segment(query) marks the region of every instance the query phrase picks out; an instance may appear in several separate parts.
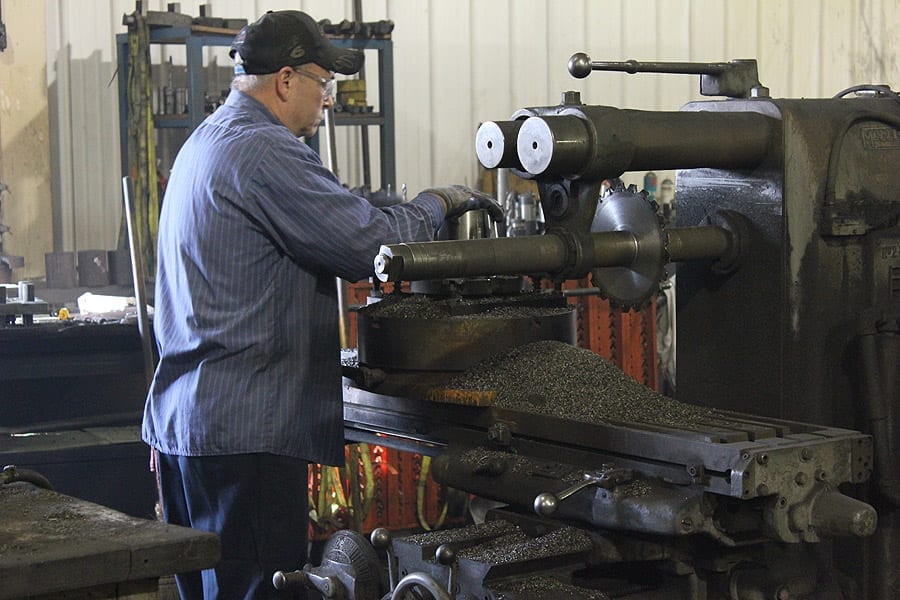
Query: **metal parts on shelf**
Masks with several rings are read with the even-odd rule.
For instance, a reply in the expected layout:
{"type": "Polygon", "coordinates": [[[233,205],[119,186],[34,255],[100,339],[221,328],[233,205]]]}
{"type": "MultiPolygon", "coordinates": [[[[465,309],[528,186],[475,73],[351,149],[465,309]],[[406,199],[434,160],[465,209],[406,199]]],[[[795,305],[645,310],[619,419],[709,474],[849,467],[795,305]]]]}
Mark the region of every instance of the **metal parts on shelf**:
{"type": "Polygon", "coordinates": [[[382,38],[390,36],[394,28],[394,22],[390,20],[380,20],[371,22],[353,21],[345,19],[337,23],[333,23],[328,19],[324,19],[319,21],[320,26],[326,35],[341,36],[348,36],[366,38],[382,38]]]}
{"type": "Polygon", "coordinates": [[[34,315],[49,314],[49,304],[35,296],[35,283],[28,281],[20,281],[15,288],[0,284],[0,315],[3,319],[3,323],[7,325],[13,325],[21,318],[21,324],[28,326],[34,324],[34,315]],[[17,295],[10,299],[7,292],[8,289],[15,289],[17,295]]]}

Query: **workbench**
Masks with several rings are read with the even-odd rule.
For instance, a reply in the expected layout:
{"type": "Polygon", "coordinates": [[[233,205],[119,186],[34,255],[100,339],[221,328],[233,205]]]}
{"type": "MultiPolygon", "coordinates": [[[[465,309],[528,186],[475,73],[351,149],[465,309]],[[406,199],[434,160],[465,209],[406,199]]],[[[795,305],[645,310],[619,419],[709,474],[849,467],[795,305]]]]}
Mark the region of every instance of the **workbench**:
{"type": "Polygon", "coordinates": [[[37,471],[46,476],[59,492],[101,504],[136,517],[151,518],[156,497],[154,480],[148,469],[149,449],[140,439],[141,414],[146,392],[141,341],[136,323],[114,323],[96,324],[74,321],[0,327],[0,466],[11,464],[37,471]]]}
{"type": "Polygon", "coordinates": [[[158,581],[161,576],[213,567],[220,558],[219,538],[216,534],[133,517],[102,506],[34,486],[30,483],[17,482],[0,486],[0,599],[38,597],[42,600],[70,598],[149,600],[157,597],[158,581]]]}

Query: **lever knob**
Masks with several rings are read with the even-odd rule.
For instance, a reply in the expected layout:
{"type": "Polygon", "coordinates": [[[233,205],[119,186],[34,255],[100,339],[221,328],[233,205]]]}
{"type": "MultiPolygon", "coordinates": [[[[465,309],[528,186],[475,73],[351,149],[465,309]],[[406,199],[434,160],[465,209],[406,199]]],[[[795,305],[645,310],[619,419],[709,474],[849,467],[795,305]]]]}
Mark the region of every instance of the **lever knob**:
{"type": "Polygon", "coordinates": [[[559,503],[559,499],[554,494],[545,492],[535,497],[534,504],[534,510],[536,514],[543,516],[549,516],[556,512],[559,503]]]}
{"type": "Polygon", "coordinates": [[[573,77],[578,78],[584,78],[588,76],[592,70],[591,65],[591,60],[589,56],[583,52],[579,52],[572,55],[569,60],[568,65],[568,70],[573,77]]]}

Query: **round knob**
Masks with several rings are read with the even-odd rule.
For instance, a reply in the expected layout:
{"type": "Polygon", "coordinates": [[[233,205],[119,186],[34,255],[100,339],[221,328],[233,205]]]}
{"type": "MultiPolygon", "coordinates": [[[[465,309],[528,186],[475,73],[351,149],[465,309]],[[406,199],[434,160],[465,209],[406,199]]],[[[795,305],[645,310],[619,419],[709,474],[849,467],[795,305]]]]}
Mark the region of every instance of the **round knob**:
{"type": "Polygon", "coordinates": [[[568,70],[573,77],[578,78],[585,78],[591,73],[591,62],[590,58],[587,54],[579,52],[580,53],[573,54],[568,63],[568,70]]]}
{"type": "Polygon", "coordinates": [[[438,562],[443,565],[450,565],[454,563],[456,559],[456,551],[450,546],[446,544],[442,544],[436,549],[435,556],[438,562]]]}
{"type": "Polygon", "coordinates": [[[309,578],[306,572],[301,570],[290,572],[277,571],[273,574],[272,581],[273,586],[278,590],[301,589],[306,588],[309,578]]]}
{"type": "Polygon", "coordinates": [[[391,544],[392,538],[391,533],[385,528],[375,528],[370,535],[370,541],[373,546],[378,549],[386,548],[391,544]]]}
{"type": "Polygon", "coordinates": [[[285,589],[286,585],[286,579],[285,575],[283,571],[276,571],[273,575],[272,581],[273,585],[277,590],[281,590],[285,589]]]}
{"type": "Polygon", "coordinates": [[[558,500],[556,496],[550,493],[541,493],[534,499],[534,510],[536,514],[543,516],[548,516],[554,513],[558,506],[558,500]]]}

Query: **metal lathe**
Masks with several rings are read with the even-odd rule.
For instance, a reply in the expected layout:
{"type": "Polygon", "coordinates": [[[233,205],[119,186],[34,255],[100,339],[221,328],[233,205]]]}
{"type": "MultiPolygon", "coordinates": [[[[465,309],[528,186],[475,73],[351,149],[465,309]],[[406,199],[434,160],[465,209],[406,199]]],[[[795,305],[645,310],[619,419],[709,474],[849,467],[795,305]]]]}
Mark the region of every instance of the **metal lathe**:
{"type": "Polygon", "coordinates": [[[379,528],[369,538],[344,530],[327,542],[321,564],[274,576],[276,588],[307,587],[328,598],[496,600],[628,598],[730,599],[849,598],[886,600],[900,597],[898,418],[900,349],[900,96],[885,86],[859,86],[829,99],[774,99],[759,82],[755,60],[714,63],[606,63],[576,53],[568,64],[575,78],[606,70],[698,74],[703,94],[721,99],[691,103],[672,113],[586,105],[577,92],[565,92],[560,105],[520,109],[509,120],[482,123],[476,134],[476,152],[483,167],[508,169],[537,183],[546,227],[542,235],[461,239],[384,246],[374,262],[380,281],[410,282],[410,293],[393,292],[358,312],[359,358],[344,371],[346,439],[373,442],[432,456],[435,480],[491,502],[484,518],[466,527],[399,537],[379,528]],[[636,383],[600,356],[574,346],[575,314],[558,285],[535,285],[589,276],[600,293],[623,310],[644,306],[671,272],[677,273],[677,389],[672,399],[636,383]],[[676,169],[677,217],[665,226],[646,195],[625,186],[602,187],[625,172],[676,169]]]}

